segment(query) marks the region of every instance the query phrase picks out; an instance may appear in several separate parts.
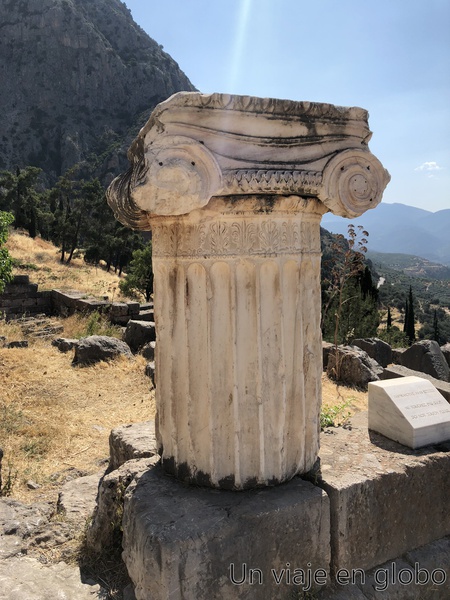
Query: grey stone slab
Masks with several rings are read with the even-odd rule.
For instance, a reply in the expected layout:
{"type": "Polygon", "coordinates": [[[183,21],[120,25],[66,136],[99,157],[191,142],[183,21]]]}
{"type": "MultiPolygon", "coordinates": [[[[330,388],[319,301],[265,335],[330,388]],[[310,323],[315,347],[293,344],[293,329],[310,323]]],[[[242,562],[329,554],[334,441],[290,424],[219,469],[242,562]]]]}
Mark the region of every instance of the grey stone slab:
{"type": "Polygon", "coordinates": [[[351,421],[351,428],[335,428],[331,434],[322,434],[320,455],[322,480],[318,482],[329,495],[331,506],[331,540],[334,570],[342,568],[357,568],[367,570],[416,548],[450,534],[450,513],[448,502],[450,495],[450,452],[431,446],[415,451],[368,430],[367,413],[363,412],[354,416],[351,421]]]}
{"type": "Polygon", "coordinates": [[[128,302],[127,304],[129,312],[129,313],[134,315],[139,313],[139,312],[141,305],[139,302],[128,302]]]}
{"type": "MultiPolygon", "coordinates": [[[[450,588],[450,537],[446,537],[406,553],[404,559],[414,567],[418,564],[421,569],[425,569],[430,577],[429,586],[438,589],[448,589],[447,587],[438,585],[434,582],[440,575],[439,571],[445,573],[447,584],[450,588]],[[433,571],[435,576],[433,578],[433,571]]],[[[424,573],[422,579],[423,582],[426,577],[426,573],[424,573]]]]}
{"type": "Polygon", "coordinates": [[[14,275],[12,280],[11,283],[7,284],[8,285],[14,284],[21,285],[25,285],[29,284],[29,275],[14,275]]]}
{"type": "Polygon", "coordinates": [[[365,581],[360,587],[367,599],[372,600],[425,600],[434,598],[435,600],[442,599],[448,600],[448,589],[438,588],[436,596],[433,589],[428,586],[417,585],[415,581],[417,574],[414,570],[408,563],[401,559],[396,560],[387,562],[377,567],[366,574],[365,581]]]}
{"type": "Polygon", "coordinates": [[[72,521],[52,521],[35,529],[27,540],[29,547],[38,547],[45,550],[57,547],[75,538],[79,532],[72,521]]]}
{"type": "Polygon", "coordinates": [[[15,500],[5,498],[0,500],[0,534],[11,535],[18,535],[22,537],[29,535],[35,529],[48,522],[53,511],[51,504],[45,503],[38,503],[31,505],[27,505],[15,500]]]}
{"type": "Polygon", "coordinates": [[[316,572],[323,568],[323,577],[328,580],[330,555],[329,506],[328,498],[322,490],[296,477],[288,483],[272,488],[239,492],[221,491],[185,485],[164,475],[158,465],[149,470],[128,487],[125,497],[123,525],[123,557],[134,585],[137,600],[188,599],[207,600],[273,600],[284,599],[300,590],[299,584],[286,581],[286,570],[289,565],[291,575],[295,569],[316,572]],[[278,586],[275,582],[275,576],[283,579],[278,586]]]}
{"type": "Polygon", "coordinates": [[[339,585],[328,586],[316,596],[318,600],[367,600],[367,596],[362,592],[360,588],[356,585],[348,584],[350,585],[338,586],[339,585]]]}
{"type": "Polygon", "coordinates": [[[446,343],[445,345],[441,347],[442,354],[443,354],[450,368],[450,343],[446,343]]]}
{"type": "Polygon", "coordinates": [[[154,341],[146,344],[141,350],[141,355],[149,361],[154,361],[155,359],[155,354],[156,342],[154,341]]]}
{"type": "Polygon", "coordinates": [[[0,535],[0,560],[2,560],[18,555],[26,553],[27,549],[27,545],[20,536],[12,535],[0,535]]]}
{"type": "Polygon", "coordinates": [[[103,473],[78,478],[67,482],[63,485],[58,497],[57,511],[65,514],[66,518],[73,521],[82,522],[93,514],[96,504],[99,482],[103,473]]]}
{"type": "Polygon", "coordinates": [[[0,561],[0,600],[98,600],[107,598],[106,593],[97,585],[87,585],[82,583],[79,568],[62,563],[47,565],[43,565],[38,560],[27,557],[15,557],[7,560],[0,561]]]}

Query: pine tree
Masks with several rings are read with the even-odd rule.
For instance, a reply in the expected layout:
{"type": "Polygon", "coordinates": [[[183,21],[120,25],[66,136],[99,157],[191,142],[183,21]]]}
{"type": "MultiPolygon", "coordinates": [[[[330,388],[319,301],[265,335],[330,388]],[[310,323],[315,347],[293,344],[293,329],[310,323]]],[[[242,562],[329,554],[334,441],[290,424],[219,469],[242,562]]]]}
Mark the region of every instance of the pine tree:
{"type": "Polygon", "coordinates": [[[8,229],[14,219],[13,214],[5,212],[0,212],[0,293],[2,293],[6,284],[11,280],[12,260],[7,249],[3,246],[6,242],[8,235],[8,229]]]}
{"type": "Polygon", "coordinates": [[[41,169],[29,166],[20,170],[18,166],[15,172],[3,171],[0,172],[0,210],[7,211],[14,214],[14,228],[19,229],[26,229],[31,237],[36,237],[38,230],[38,222],[39,214],[43,209],[42,205],[47,195],[40,189],[39,177],[41,173],[41,169]]]}
{"type": "Polygon", "coordinates": [[[140,295],[144,296],[145,300],[149,303],[153,289],[152,253],[152,243],[150,240],[145,247],[134,251],[132,260],[129,264],[129,270],[124,280],[119,283],[120,290],[127,295],[138,297],[140,295]]]}

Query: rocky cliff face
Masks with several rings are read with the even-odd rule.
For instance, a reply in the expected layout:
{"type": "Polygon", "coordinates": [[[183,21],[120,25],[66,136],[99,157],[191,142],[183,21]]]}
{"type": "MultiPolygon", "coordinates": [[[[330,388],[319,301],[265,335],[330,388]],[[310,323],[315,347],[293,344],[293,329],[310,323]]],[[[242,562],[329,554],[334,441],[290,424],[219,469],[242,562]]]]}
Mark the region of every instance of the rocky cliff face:
{"type": "Polygon", "coordinates": [[[101,157],[95,172],[107,180],[124,168],[124,148],[135,133],[156,104],[178,91],[195,89],[173,59],[134,22],[126,5],[119,0],[0,0],[0,169],[9,169],[30,164],[43,168],[50,182],[74,164],[87,159],[92,153],[101,157]]]}

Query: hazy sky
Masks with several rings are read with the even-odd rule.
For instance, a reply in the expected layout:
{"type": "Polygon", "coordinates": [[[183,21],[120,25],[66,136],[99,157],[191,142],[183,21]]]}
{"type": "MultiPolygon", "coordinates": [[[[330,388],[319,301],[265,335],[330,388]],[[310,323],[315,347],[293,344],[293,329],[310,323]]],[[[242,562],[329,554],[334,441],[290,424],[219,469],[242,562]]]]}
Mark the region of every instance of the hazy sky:
{"type": "Polygon", "coordinates": [[[164,0],[125,0],[136,22],[172,56],[199,91],[206,93],[218,92],[322,102],[367,108],[370,114],[369,124],[373,133],[370,148],[390,172],[392,179],[384,195],[386,202],[399,202],[433,211],[450,208],[450,0],[164,0]]]}

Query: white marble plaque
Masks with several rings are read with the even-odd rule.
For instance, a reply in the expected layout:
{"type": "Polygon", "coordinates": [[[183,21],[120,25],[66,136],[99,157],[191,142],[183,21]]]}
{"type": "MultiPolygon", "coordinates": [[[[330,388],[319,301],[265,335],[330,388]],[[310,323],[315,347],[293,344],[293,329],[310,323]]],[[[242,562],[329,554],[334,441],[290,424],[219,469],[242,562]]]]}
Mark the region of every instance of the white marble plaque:
{"type": "Polygon", "coordinates": [[[370,429],[413,449],[450,440],[450,405],[446,400],[428,380],[413,376],[369,383],[369,408],[368,425],[370,429]]]}

